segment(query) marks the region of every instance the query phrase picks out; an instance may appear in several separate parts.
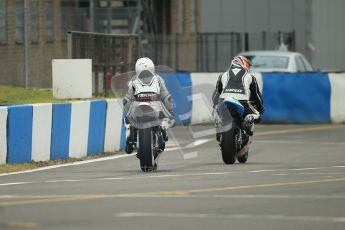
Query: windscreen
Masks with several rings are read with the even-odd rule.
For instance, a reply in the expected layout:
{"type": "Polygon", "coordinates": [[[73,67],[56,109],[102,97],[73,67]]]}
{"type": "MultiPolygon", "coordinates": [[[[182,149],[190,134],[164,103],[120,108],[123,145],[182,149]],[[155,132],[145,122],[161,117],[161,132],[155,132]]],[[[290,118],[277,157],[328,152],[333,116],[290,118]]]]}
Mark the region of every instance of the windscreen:
{"type": "Polygon", "coordinates": [[[141,72],[138,76],[139,81],[144,85],[150,85],[152,81],[154,76],[150,71],[146,70],[145,70],[141,72]]]}

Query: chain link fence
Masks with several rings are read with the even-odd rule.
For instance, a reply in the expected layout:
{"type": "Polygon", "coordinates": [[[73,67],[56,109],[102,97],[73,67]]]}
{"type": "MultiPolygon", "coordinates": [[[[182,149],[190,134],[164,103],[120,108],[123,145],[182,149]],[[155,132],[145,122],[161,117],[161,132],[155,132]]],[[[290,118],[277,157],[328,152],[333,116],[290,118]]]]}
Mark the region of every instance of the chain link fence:
{"type": "Polygon", "coordinates": [[[139,37],[136,35],[118,35],[71,31],[73,32],[68,32],[67,44],[68,58],[79,59],[92,59],[93,83],[93,91],[94,95],[106,95],[110,93],[111,85],[111,77],[117,73],[123,73],[132,70],[139,55],[139,37]]]}
{"type": "Polygon", "coordinates": [[[242,51],[255,50],[274,50],[284,43],[290,51],[295,51],[295,32],[289,32],[284,33],[280,32],[273,32],[269,33],[265,32],[259,33],[232,33],[196,33],[187,35],[181,34],[160,35],[148,36],[142,40],[142,55],[152,58],[155,63],[159,65],[166,65],[172,68],[176,71],[205,72],[220,72],[226,69],[232,57],[238,54],[242,51]]]}

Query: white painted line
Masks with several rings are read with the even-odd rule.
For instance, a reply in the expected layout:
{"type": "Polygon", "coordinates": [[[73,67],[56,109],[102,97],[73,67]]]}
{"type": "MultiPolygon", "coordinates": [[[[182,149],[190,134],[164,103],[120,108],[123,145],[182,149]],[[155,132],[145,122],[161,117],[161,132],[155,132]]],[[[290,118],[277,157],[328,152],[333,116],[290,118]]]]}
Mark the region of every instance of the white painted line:
{"type": "Polygon", "coordinates": [[[0,177],[3,176],[15,175],[29,173],[33,172],[42,171],[59,168],[63,167],[80,165],[92,163],[97,162],[105,161],[123,158],[129,157],[134,155],[120,154],[122,155],[117,155],[106,157],[99,158],[90,160],[81,161],[64,164],[58,165],[49,166],[35,169],[31,170],[20,171],[16,172],[6,173],[0,174],[0,177]]]}
{"type": "Polygon", "coordinates": [[[0,186],[4,186],[15,185],[30,184],[33,182],[12,182],[10,183],[6,183],[0,184],[0,186]]]}
{"type": "Polygon", "coordinates": [[[221,214],[199,213],[165,213],[159,212],[161,213],[149,212],[126,212],[124,213],[113,213],[113,217],[124,218],[144,217],[163,218],[171,218],[194,219],[236,219],[243,220],[278,221],[290,221],[313,222],[332,222],[341,223],[345,222],[345,217],[335,217],[313,216],[298,216],[276,215],[260,215],[238,214],[221,214]]]}
{"type": "Polygon", "coordinates": [[[112,180],[127,180],[132,178],[124,177],[110,177],[108,178],[99,178],[95,180],[102,180],[100,181],[105,180],[103,181],[112,180]]]}
{"type": "Polygon", "coordinates": [[[199,175],[223,175],[228,174],[237,173],[239,172],[215,172],[213,173],[202,173],[199,175]]]}
{"type": "Polygon", "coordinates": [[[197,139],[198,138],[205,137],[213,135],[217,134],[216,133],[216,128],[212,128],[210,129],[199,131],[194,131],[192,132],[193,138],[197,139]]]}
{"type": "Polygon", "coordinates": [[[254,171],[249,171],[247,172],[253,173],[266,172],[273,172],[277,170],[252,170],[254,171]]]}
{"type": "Polygon", "coordinates": [[[44,183],[54,183],[69,182],[80,182],[83,180],[51,180],[49,181],[44,181],[44,183]]]}
{"type": "Polygon", "coordinates": [[[342,175],[345,173],[343,172],[332,172],[326,173],[328,172],[322,173],[313,173],[309,172],[311,173],[303,172],[305,173],[298,173],[282,174],[284,173],[280,174],[273,174],[271,175],[278,176],[291,176],[306,175],[342,175]]]}
{"type": "Polygon", "coordinates": [[[184,147],[187,148],[191,148],[199,146],[206,143],[210,141],[210,139],[201,139],[197,140],[191,143],[184,147]]]}
{"type": "Polygon", "coordinates": [[[234,194],[232,195],[212,195],[209,197],[214,198],[231,198],[231,199],[235,198],[248,199],[248,198],[253,199],[345,199],[345,195],[315,195],[311,194],[307,195],[293,195],[269,194],[234,194]]]}
{"type": "Polygon", "coordinates": [[[337,166],[332,166],[330,167],[339,168],[345,168],[345,166],[341,165],[337,166]]]}
{"type": "Polygon", "coordinates": [[[164,195],[152,194],[82,194],[84,195],[78,194],[52,195],[12,195],[6,194],[4,195],[0,195],[0,199],[37,199],[60,198],[70,198],[84,196],[91,197],[100,196],[112,198],[167,198],[167,199],[171,198],[205,199],[205,198],[220,199],[291,199],[325,200],[345,200],[345,195],[316,195],[312,194],[304,195],[292,195],[270,194],[227,194],[223,195],[203,194],[205,195],[197,194],[178,194],[174,195],[168,194],[164,195]]]}
{"type": "Polygon", "coordinates": [[[167,148],[163,151],[165,152],[178,150],[181,148],[179,147],[172,147],[170,148],[171,147],[167,148]]]}
{"type": "Polygon", "coordinates": [[[198,156],[198,152],[196,151],[192,151],[194,152],[184,153],[183,155],[183,159],[189,159],[196,158],[198,156]]]}
{"type": "Polygon", "coordinates": [[[319,142],[301,141],[292,141],[274,140],[256,140],[253,142],[257,143],[261,143],[278,144],[295,144],[312,145],[345,145],[345,142],[319,142]]]}
{"type": "Polygon", "coordinates": [[[295,168],[293,169],[288,169],[286,170],[295,171],[300,171],[313,170],[317,170],[322,168],[295,168]]]}

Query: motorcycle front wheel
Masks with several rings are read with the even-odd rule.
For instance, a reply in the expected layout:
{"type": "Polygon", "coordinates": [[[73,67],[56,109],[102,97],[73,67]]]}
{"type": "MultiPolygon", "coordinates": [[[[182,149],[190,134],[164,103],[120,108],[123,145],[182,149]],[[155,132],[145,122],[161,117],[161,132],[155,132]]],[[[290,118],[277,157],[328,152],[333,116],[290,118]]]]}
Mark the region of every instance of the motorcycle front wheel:
{"type": "Polygon", "coordinates": [[[139,146],[138,150],[139,152],[140,166],[142,171],[144,172],[148,172],[153,171],[155,167],[154,166],[153,146],[153,134],[151,128],[147,128],[145,129],[140,129],[138,130],[139,140],[139,146]]]}

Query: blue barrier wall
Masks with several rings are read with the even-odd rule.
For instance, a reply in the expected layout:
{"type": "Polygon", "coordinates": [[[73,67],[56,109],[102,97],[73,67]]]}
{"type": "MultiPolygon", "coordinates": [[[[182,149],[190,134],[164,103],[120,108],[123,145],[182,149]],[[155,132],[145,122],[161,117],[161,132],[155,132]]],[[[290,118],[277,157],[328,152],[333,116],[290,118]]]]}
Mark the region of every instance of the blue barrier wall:
{"type": "Polygon", "coordinates": [[[125,150],[126,144],[126,128],[124,123],[125,113],[126,112],[123,112],[122,117],[121,129],[120,150],[125,150]]]}
{"type": "Polygon", "coordinates": [[[32,105],[22,105],[20,106],[9,106],[8,109],[7,142],[8,140],[7,158],[7,162],[11,164],[14,163],[22,163],[31,162],[32,140],[32,116],[33,110],[32,105]]]}
{"type": "Polygon", "coordinates": [[[87,154],[91,155],[104,152],[104,143],[105,133],[106,111],[106,101],[104,100],[101,100],[97,101],[92,101],[90,107],[89,131],[88,141],[88,145],[87,154]]]}
{"type": "Polygon", "coordinates": [[[262,73],[263,83],[263,93],[265,112],[263,116],[263,122],[270,123],[323,123],[330,122],[330,109],[331,91],[330,82],[327,74],[321,73],[291,74],[287,73],[262,73]]]}
{"type": "Polygon", "coordinates": [[[51,160],[62,159],[67,159],[69,156],[69,142],[70,138],[69,136],[70,132],[71,110],[71,103],[65,104],[53,104],[52,111],[52,119],[51,142],[51,147],[50,156],[51,160]]]}
{"type": "Polygon", "coordinates": [[[191,73],[163,73],[162,76],[170,93],[171,93],[175,106],[174,110],[176,122],[176,124],[191,124],[191,116],[192,102],[188,100],[188,96],[192,95],[192,88],[191,73]]]}

